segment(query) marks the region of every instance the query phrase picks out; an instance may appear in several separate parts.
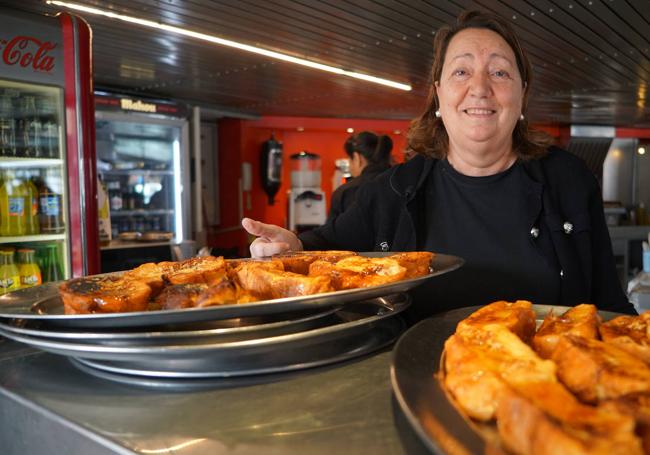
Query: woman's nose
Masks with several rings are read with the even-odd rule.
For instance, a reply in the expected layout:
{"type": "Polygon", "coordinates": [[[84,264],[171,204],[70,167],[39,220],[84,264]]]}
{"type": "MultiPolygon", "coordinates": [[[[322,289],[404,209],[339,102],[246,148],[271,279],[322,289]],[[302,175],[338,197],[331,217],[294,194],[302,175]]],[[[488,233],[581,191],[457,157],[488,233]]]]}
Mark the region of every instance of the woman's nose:
{"type": "Polygon", "coordinates": [[[489,96],[491,92],[490,82],[488,76],[482,72],[476,72],[472,77],[470,81],[470,93],[472,96],[483,97],[489,96]]]}

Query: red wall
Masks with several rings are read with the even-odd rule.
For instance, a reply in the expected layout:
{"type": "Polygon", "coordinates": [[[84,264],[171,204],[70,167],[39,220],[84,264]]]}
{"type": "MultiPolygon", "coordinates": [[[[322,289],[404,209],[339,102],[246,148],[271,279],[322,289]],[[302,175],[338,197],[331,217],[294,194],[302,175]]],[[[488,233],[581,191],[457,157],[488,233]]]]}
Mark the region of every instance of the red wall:
{"type": "MultiPolygon", "coordinates": [[[[356,133],[366,130],[389,135],[393,141],[393,158],[398,162],[403,161],[403,151],[406,145],[405,135],[410,121],[285,117],[264,117],[258,120],[225,119],[219,122],[219,179],[221,224],[208,232],[208,245],[221,249],[237,247],[237,255],[246,256],[249,239],[244,231],[239,228],[241,215],[281,226],[286,226],[286,194],[290,186],[290,155],[304,150],[321,155],[322,188],[326,195],[328,211],[332,190],[332,179],[335,169],[334,160],[347,157],[343,149],[344,142],[351,135],[346,130],[352,127],[356,133]],[[283,167],[282,184],[276,196],[274,205],[268,205],[267,197],[262,188],[259,168],[262,143],[271,137],[271,133],[275,133],[275,138],[283,143],[283,167]],[[240,207],[239,182],[242,174],[241,165],[244,161],[252,164],[252,190],[242,194],[242,213],[240,207]]],[[[554,136],[559,137],[559,128],[554,126],[539,127],[554,136]]]]}

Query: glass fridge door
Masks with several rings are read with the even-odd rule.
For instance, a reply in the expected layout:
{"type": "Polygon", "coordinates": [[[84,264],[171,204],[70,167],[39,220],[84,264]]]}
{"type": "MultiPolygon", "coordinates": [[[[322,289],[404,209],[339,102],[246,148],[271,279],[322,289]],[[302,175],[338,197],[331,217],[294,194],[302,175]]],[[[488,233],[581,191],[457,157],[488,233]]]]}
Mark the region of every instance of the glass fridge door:
{"type": "Polygon", "coordinates": [[[58,87],[22,83],[0,80],[0,253],[0,294],[22,287],[26,287],[43,282],[63,280],[70,277],[69,244],[67,230],[68,223],[67,178],[65,160],[63,90],[58,87]]]}
{"type": "Polygon", "coordinates": [[[102,112],[96,112],[96,137],[98,172],[108,192],[112,238],[127,241],[136,240],[169,241],[172,236],[175,242],[181,242],[187,234],[184,230],[181,173],[183,130],[184,121],[149,117],[138,115],[102,112]]]}

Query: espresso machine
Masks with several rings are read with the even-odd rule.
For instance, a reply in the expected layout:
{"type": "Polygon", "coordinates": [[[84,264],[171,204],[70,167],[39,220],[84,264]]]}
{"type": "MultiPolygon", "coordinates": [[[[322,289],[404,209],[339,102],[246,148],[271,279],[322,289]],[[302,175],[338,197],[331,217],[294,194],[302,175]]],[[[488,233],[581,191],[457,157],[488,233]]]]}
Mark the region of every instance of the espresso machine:
{"type": "Polygon", "coordinates": [[[302,151],[290,156],[291,176],[291,189],[287,192],[288,215],[288,229],[297,233],[305,231],[324,224],[326,219],[326,205],[325,194],[321,188],[321,161],[319,155],[306,151],[302,151]]]}

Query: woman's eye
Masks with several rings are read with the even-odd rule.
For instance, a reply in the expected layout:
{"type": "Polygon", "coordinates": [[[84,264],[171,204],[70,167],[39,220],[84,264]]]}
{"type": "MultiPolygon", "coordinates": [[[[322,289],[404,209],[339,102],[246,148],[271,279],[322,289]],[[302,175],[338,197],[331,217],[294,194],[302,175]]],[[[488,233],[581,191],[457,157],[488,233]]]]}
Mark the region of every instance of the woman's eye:
{"type": "Polygon", "coordinates": [[[509,74],[505,71],[501,70],[497,70],[492,73],[492,74],[498,78],[505,78],[509,77],[509,74]]]}
{"type": "Polygon", "coordinates": [[[458,69],[453,72],[454,77],[455,76],[463,76],[467,75],[467,71],[466,71],[462,69],[458,69]]]}

